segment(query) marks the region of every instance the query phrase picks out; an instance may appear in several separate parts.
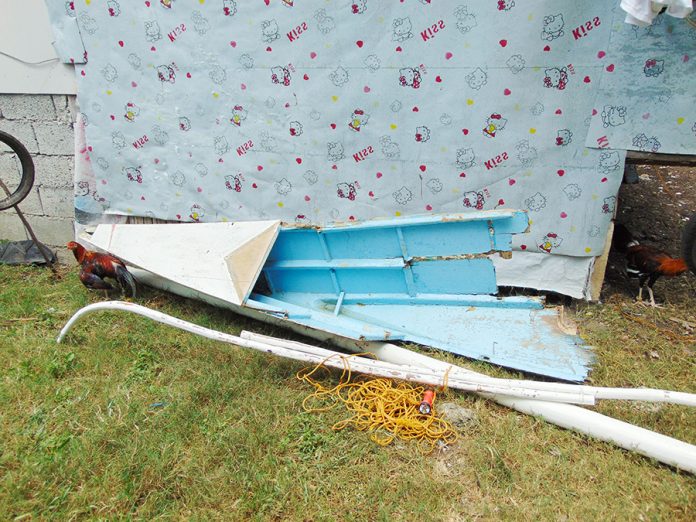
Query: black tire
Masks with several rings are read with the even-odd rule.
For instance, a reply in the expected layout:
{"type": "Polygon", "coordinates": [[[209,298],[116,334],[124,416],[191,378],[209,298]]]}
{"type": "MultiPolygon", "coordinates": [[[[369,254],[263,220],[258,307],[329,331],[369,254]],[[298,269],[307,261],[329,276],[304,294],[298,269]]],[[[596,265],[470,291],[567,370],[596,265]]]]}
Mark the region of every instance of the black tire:
{"type": "Polygon", "coordinates": [[[682,256],[693,273],[696,274],[696,214],[693,214],[690,218],[690,220],[684,228],[682,235],[682,256]]]}
{"type": "MultiPolygon", "coordinates": [[[[21,142],[11,135],[0,130],[0,142],[7,144],[18,157],[20,161],[22,169],[22,176],[18,187],[10,196],[6,196],[4,190],[0,189],[0,210],[4,210],[15,206],[23,200],[30,192],[34,183],[35,173],[35,168],[31,157],[25,146],[21,142]]],[[[3,174],[0,171],[0,180],[3,174]]]]}

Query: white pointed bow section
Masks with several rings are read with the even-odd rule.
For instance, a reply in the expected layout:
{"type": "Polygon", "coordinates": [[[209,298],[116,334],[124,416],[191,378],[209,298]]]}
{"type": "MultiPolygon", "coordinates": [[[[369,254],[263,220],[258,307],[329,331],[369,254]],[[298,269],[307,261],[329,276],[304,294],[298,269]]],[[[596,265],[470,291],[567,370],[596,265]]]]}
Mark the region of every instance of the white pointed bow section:
{"type": "Polygon", "coordinates": [[[151,272],[189,288],[237,305],[243,305],[256,281],[279,232],[280,221],[250,221],[249,222],[178,224],[175,228],[170,224],[100,225],[88,240],[93,246],[116,255],[128,264],[151,272]],[[152,255],[152,245],[157,245],[157,256],[152,255]]]}
{"type": "Polygon", "coordinates": [[[413,381],[433,386],[442,386],[446,378],[449,388],[478,393],[519,411],[539,416],[554,424],[606,441],[696,474],[696,446],[570,404],[592,404],[596,398],[606,398],[668,402],[695,406],[696,395],[662,390],[604,388],[492,378],[385,343],[365,343],[367,351],[375,353],[382,361],[355,357],[349,359],[343,354],[310,345],[245,332],[239,337],[205,328],[132,303],[115,301],[93,304],[78,310],[61,331],[56,342],[61,342],[72,326],[84,315],[101,310],[124,310],[208,338],[313,364],[323,363],[327,366],[343,369],[347,363],[353,371],[384,377],[413,381]]]}

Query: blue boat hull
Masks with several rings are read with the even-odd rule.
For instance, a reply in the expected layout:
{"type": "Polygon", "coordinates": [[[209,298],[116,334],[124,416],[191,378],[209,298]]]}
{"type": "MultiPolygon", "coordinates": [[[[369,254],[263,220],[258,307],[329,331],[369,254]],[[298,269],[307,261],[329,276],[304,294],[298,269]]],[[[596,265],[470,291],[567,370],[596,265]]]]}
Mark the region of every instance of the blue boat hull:
{"type": "Polygon", "coordinates": [[[584,381],[593,360],[592,350],[577,336],[567,333],[559,324],[558,310],[544,308],[542,300],[521,297],[501,298],[493,296],[497,291],[495,270],[489,255],[509,252],[512,234],[527,230],[526,213],[502,211],[496,214],[484,213],[473,215],[431,216],[318,229],[282,229],[262,270],[264,291],[253,292],[246,305],[313,329],[319,329],[356,340],[413,342],[515,369],[571,381],[584,381]]]}

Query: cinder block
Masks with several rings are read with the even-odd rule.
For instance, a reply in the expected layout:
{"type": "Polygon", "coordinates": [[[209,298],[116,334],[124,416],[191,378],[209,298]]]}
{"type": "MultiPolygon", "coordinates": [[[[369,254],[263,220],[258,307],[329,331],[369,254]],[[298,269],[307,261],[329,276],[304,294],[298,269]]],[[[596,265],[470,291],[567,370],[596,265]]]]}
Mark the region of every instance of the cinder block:
{"type": "MultiPolygon", "coordinates": [[[[20,163],[15,155],[10,153],[0,153],[0,179],[9,187],[16,187],[20,181],[22,173],[20,163]]],[[[3,192],[0,192],[0,198],[3,198],[3,192]]]]}
{"type": "Polygon", "coordinates": [[[75,95],[68,95],[67,98],[68,108],[70,115],[70,121],[74,123],[77,119],[77,114],[79,111],[77,105],[77,99],[75,95]]]}
{"type": "Polygon", "coordinates": [[[68,109],[68,96],[64,95],[52,95],[52,100],[57,112],[60,112],[68,109]]]}
{"type": "Polygon", "coordinates": [[[68,242],[72,240],[74,235],[74,220],[67,218],[40,216],[30,216],[28,219],[39,241],[51,246],[63,246],[68,242]]]}
{"type": "Polygon", "coordinates": [[[74,218],[75,214],[74,205],[74,194],[72,188],[53,188],[43,187],[39,189],[40,199],[42,206],[44,215],[52,217],[74,218]]]}
{"type": "MultiPolygon", "coordinates": [[[[18,205],[20,209],[24,214],[31,215],[44,215],[41,198],[38,187],[34,186],[28,195],[18,205]]],[[[6,211],[14,213],[14,209],[9,209],[6,211]]]]}
{"type": "Polygon", "coordinates": [[[0,106],[2,109],[3,117],[10,120],[52,121],[56,119],[56,110],[50,95],[6,94],[8,95],[0,95],[0,106]]]}
{"type": "Polygon", "coordinates": [[[71,123],[49,122],[36,122],[34,125],[34,130],[38,143],[39,152],[42,154],[53,155],[67,155],[74,154],[74,132],[71,123]]]}
{"type": "MultiPolygon", "coordinates": [[[[21,121],[11,121],[2,119],[4,120],[0,120],[0,130],[5,132],[11,135],[17,139],[25,146],[29,153],[36,154],[39,152],[38,145],[31,122],[21,121]]],[[[0,143],[0,152],[7,152],[11,150],[4,143],[0,143]]]]}
{"type": "Polygon", "coordinates": [[[55,108],[58,122],[59,121],[67,123],[71,123],[75,121],[74,117],[75,111],[75,96],[53,95],[52,97],[55,108]]]}
{"type": "Polygon", "coordinates": [[[13,241],[24,240],[28,238],[23,225],[16,213],[12,210],[0,212],[0,239],[13,241]]]}
{"type": "Polygon", "coordinates": [[[38,155],[33,158],[35,166],[35,184],[45,187],[58,188],[72,188],[74,179],[74,156],[50,156],[38,155]]]}

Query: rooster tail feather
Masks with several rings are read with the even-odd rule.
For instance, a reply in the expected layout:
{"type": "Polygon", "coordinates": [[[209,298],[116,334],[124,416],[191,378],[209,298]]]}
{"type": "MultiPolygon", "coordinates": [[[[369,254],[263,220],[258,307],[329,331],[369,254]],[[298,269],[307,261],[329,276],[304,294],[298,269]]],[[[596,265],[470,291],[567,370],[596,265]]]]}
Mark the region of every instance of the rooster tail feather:
{"type": "Polygon", "coordinates": [[[673,276],[679,275],[687,271],[688,267],[684,259],[676,259],[668,258],[670,259],[663,260],[660,265],[660,269],[664,275],[673,276]]]}
{"type": "Polygon", "coordinates": [[[135,279],[131,273],[124,267],[117,265],[115,268],[116,278],[118,282],[124,290],[124,292],[127,287],[132,298],[136,298],[136,283],[135,279]]]}

